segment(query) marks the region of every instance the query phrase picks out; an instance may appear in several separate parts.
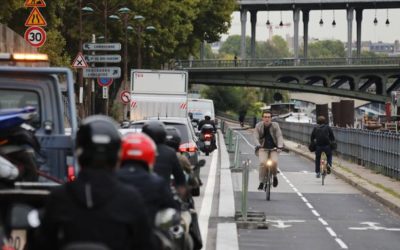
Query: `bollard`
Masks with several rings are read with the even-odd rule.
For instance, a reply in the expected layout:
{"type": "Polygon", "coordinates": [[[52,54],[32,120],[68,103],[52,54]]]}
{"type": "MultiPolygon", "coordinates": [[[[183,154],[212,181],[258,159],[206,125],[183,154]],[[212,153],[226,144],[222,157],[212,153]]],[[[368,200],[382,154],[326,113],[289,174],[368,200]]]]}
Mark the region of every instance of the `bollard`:
{"type": "Polygon", "coordinates": [[[247,201],[248,189],[249,173],[249,169],[250,161],[248,158],[247,160],[243,162],[242,173],[242,192],[241,209],[242,217],[243,221],[247,221],[247,201]]]}
{"type": "Polygon", "coordinates": [[[235,153],[234,154],[234,166],[235,168],[239,168],[240,167],[239,164],[240,164],[239,161],[240,160],[239,157],[240,159],[239,155],[240,157],[239,146],[239,137],[240,136],[236,135],[235,153]]]}
{"type": "Polygon", "coordinates": [[[225,121],[223,120],[220,121],[221,125],[221,130],[224,135],[225,133],[225,121]]]}
{"type": "Polygon", "coordinates": [[[232,139],[233,133],[232,129],[229,128],[228,135],[228,152],[232,152],[233,151],[232,147],[233,141],[232,139]]]}

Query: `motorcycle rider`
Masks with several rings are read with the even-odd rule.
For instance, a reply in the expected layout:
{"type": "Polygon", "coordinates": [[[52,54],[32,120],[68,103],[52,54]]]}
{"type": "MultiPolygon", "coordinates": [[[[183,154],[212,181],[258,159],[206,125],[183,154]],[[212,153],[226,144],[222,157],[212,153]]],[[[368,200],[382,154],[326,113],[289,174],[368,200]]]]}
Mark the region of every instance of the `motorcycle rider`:
{"type": "MultiPolygon", "coordinates": [[[[216,127],[215,124],[213,120],[211,120],[211,114],[210,112],[206,112],[206,113],[203,120],[200,121],[198,127],[198,129],[201,133],[201,128],[206,124],[210,124],[211,126],[212,124],[214,135],[216,131],[216,127]]],[[[216,142],[216,140],[215,136],[212,136],[212,139],[211,144],[213,147],[213,149],[217,149],[216,142]]]]}
{"type": "Polygon", "coordinates": [[[115,170],[119,163],[121,151],[121,138],[114,120],[106,116],[96,115],[84,119],[77,133],[76,142],[76,153],[81,170],[75,181],[67,183],[53,190],[48,198],[43,219],[40,226],[39,241],[41,246],[33,249],[60,249],[70,243],[83,242],[93,242],[103,244],[110,249],[152,249],[151,236],[151,227],[144,202],[137,190],[118,181],[115,174],[115,170]]]}
{"type": "MultiPolygon", "coordinates": [[[[187,204],[188,208],[194,210],[195,206],[194,201],[191,194],[192,190],[194,189],[198,190],[200,183],[194,174],[192,168],[191,164],[187,157],[179,152],[179,148],[181,141],[181,136],[179,130],[173,127],[166,127],[167,137],[166,144],[175,150],[181,165],[185,172],[186,173],[189,190],[186,196],[182,200],[187,204]]],[[[190,226],[189,232],[193,240],[194,250],[202,249],[203,245],[199,227],[198,223],[197,214],[192,213],[192,222],[190,226]]]]}
{"type": "Polygon", "coordinates": [[[122,158],[121,167],[117,172],[117,176],[123,183],[134,186],[142,196],[148,209],[151,221],[154,221],[156,213],[162,209],[171,208],[179,209],[178,203],[174,199],[169,186],[164,179],[153,172],[153,167],[155,162],[157,150],[154,142],[150,137],[143,133],[129,133],[122,137],[122,158]]]}
{"type": "Polygon", "coordinates": [[[174,184],[177,191],[180,195],[184,195],[186,191],[186,182],[184,174],[174,150],[165,144],[166,138],[166,132],[165,125],[161,121],[155,120],[151,120],[146,122],[142,128],[142,132],[146,134],[151,137],[156,144],[158,153],[154,167],[154,172],[163,177],[169,184],[171,181],[171,174],[174,178],[174,184]]]}

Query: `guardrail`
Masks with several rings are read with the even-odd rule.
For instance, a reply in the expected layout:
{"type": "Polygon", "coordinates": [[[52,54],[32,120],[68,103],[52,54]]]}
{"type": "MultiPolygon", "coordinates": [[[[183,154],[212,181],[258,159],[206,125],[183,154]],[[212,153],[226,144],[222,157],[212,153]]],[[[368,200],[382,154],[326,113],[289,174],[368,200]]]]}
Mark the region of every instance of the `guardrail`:
{"type": "Polygon", "coordinates": [[[179,60],[175,62],[175,68],[214,68],[227,67],[231,68],[238,67],[282,67],[305,66],[318,66],[363,65],[400,65],[400,57],[366,57],[364,58],[306,58],[308,59],[301,58],[297,59],[291,58],[253,59],[229,60],[205,59],[207,60],[179,60]]]}
{"type": "MultiPolygon", "coordinates": [[[[332,127],[338,146],[336,152],[342,158],[374,170],[388,176],[396,179],[400,179],[400,133],[380,132],[356,129],[348,128],[340,128],[332,127]]],[[[283,134],[285,138],[305,145],[309,144],[312,130],[315,125],[307,124],[283,122],[279,122],[283,134]]]]}

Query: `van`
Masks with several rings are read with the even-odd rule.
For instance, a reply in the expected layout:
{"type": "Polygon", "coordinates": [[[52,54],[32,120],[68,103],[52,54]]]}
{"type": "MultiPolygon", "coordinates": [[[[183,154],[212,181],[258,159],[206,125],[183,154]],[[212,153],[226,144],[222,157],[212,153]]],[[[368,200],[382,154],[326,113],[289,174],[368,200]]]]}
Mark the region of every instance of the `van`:
{"type": "Polygon", "coordinates": [[[190,113],[193,115],[193,119],[199,121],[204,119],[204,115],[208,112],[212,113],[211,114],[211,120],[215,120],[215,114],[213,100],[209,99],[188,98],[188,113],[190,113]]]}

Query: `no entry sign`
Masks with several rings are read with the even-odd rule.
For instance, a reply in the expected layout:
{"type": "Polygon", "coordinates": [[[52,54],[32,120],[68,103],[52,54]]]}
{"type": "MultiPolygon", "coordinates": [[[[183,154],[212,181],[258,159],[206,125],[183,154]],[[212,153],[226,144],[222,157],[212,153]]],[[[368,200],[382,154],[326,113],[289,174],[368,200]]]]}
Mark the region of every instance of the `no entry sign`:
{"type": "Polygon", "coordinates": [[[129,104],[130,102],[130,92],[126,90],[124,91],[122,91],[120,95],[121,101],[124,104],[129,104]]]}

